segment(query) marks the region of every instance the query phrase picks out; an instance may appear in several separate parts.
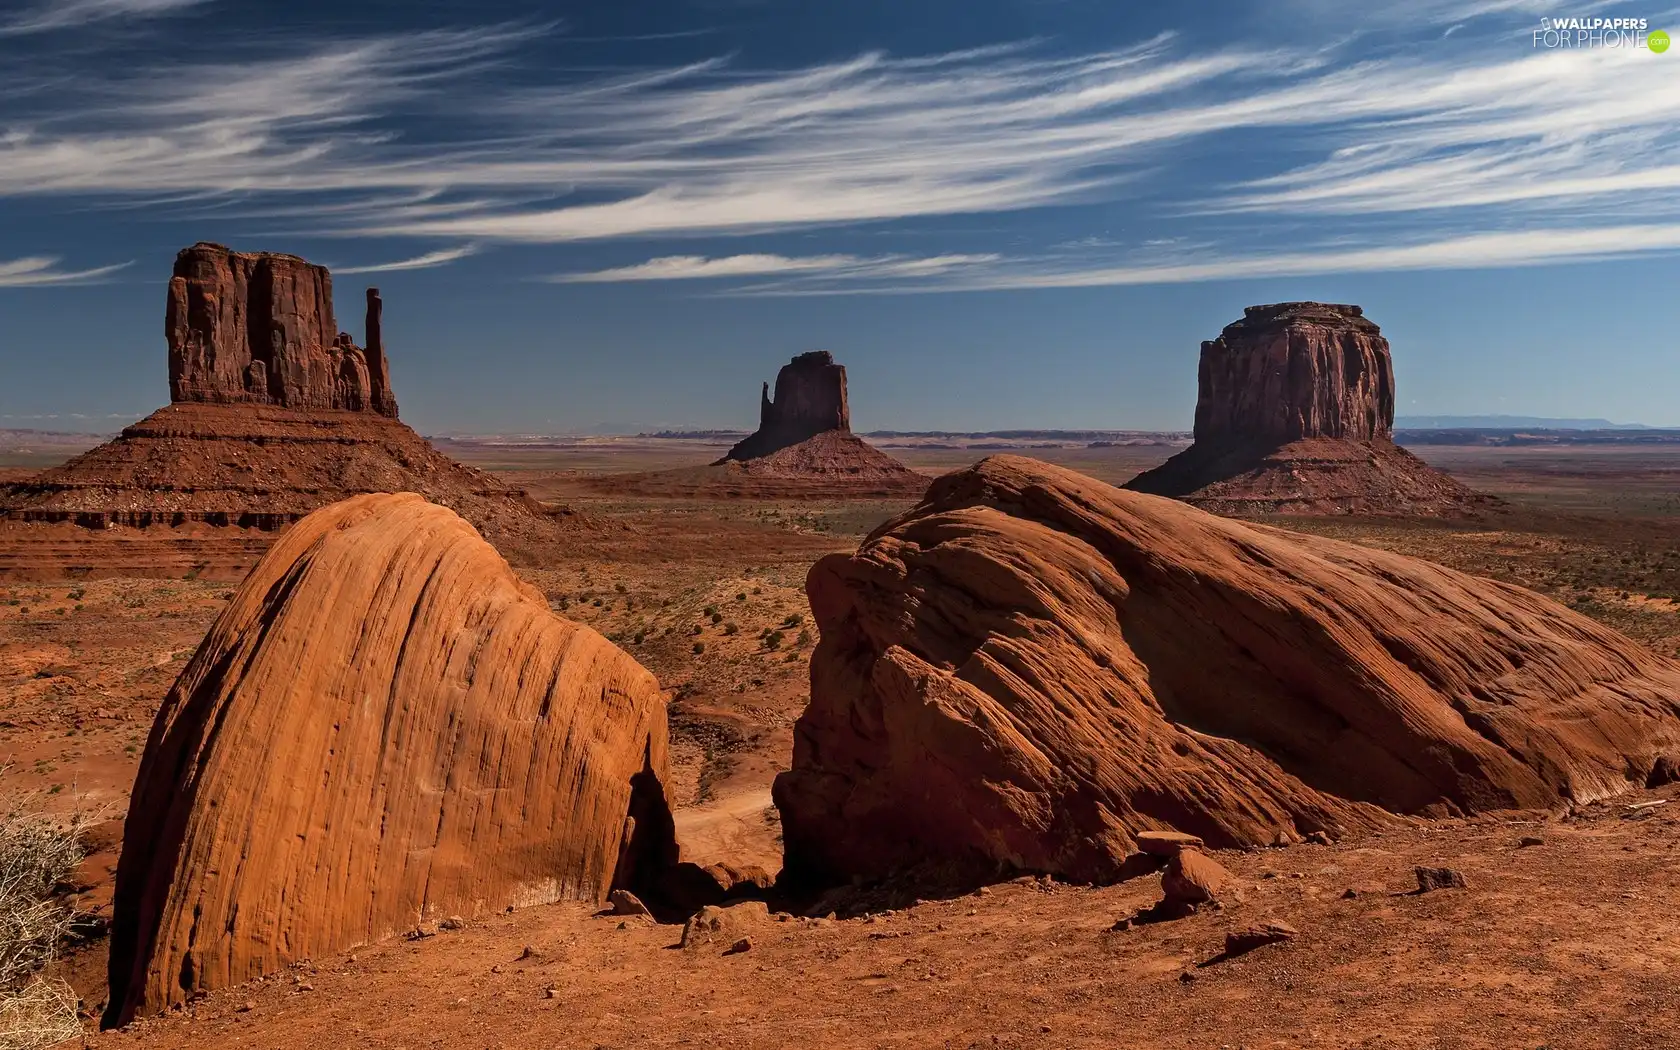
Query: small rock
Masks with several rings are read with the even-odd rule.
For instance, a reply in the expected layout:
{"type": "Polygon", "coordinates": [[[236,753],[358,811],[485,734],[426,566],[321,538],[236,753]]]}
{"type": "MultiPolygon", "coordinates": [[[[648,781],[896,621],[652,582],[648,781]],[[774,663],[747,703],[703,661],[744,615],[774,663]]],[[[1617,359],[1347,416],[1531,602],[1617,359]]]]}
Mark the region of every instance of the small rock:
{"type": "Polygon", "coordinates": [[[1211,858],[1192,849],[1183,849],[1171,859],[1162,876],[1162,888],[1165,902],[1193,906],[1217,901],[1230,885],[1232,877],[1228,870],[1211,858]]]}
{"type": "Polygon", "coordinates": [[[1134,925],[1134,920],[1130,917],[1124,917],[1115,921],[1108,929],[1112,932],[1120,932],[1132,929],[1134,925]]]}
{"type": "Polygon", "coordinates": [[[557,986],[550,985],[543,988],[542,992],[544,999],[553,999],[558,997],[557,986]]]}
{"type": "Polygon", "coordinates": [[[1183,848],[1200,849],[1204,847],[1204,842],[1200,837],[1176,831],[1144,830],[1137,833],[1135,839],[1138,850],[1144,853],[1169,858],[1176,856],[1183,848]]]}
{"type": "Polygon", "coordinates": [[[1325,831],[1320,830],[1309,833],[1306,837],[1306,842],[1327,846],[1333,845],[1334,841],[1325,831]]]}
{"type": "Polygon", "coordinates": [[[491,974],[501,974],[503,971],[503,967],[499,964],[494,964],[490,969],[491,974]]]}
{"type": "Polygon", "coordinates": [[[1179,982],[1185,984],[1192,983],[1198,979],[1198,975],[1193,971],[1181,971],[1178,978],[1179,982]]]}
{"type": "Polygon", "coordinates": [[[761,901],[749,901],[726,907],[706,906],[690,918],[685,925],[680,942],[683,949],[716,941],[734,942],[755,927],[770,922],[767,904],[761,901]]]}
{"type": "Polygon", "coordinates": [[[255,1009],[255,1004],[251,1001],[247,1000],[239,1005],[236,1009],[236,1012],[249,1012],[255,1009]]]}
{"type": "Polygon", "coordinates": [[[438,931],[438,924],[434,922],[422,922],[404,935],[407,940],[414,941],[435,936],[438,931]]]}
{"type": "Polygon", "coordinates": [[[438,927],[442,930],[451,931],[457,931],[465,928],[467,924],[465,919],[459,916],[450,916],[440,922],[438,927]]]}
{"type": "Polygon", "coordinates": [[[753,943],[750,937],[743,937],[736,940],[729,948],[724,951],[723,955],[732,955],[744,953],[750,951],[753,946],[753,943]]]}
{"type": "Polygon", "coordinates": [[[1452,888],[1467,888],[1467,883],[1463,875],[1455,869],[1447,867],[1430,867],[1421,865],[1414,868],[1419,893],[1452,888]]]}
{"type": "Polygon", "coordinates": [[[651,917],[651,912],[639,898],[628,890],[616,889],[611,892],[608,899],[612,914],[625,917],[646,916],[651,917]]]}
{"type": "Polygon", "coordinates": [[[1356,888],[1349,887],[1340,895],[1342,899],[1355,899],[1361,895],[1356,888]]]}
{"type": "Polygon", "coordinates": [[[1269,944],[1291,940],[1299,935],[1299,930],[1287,923],[1277,920],[1270,920],[1258,926],[1227,932],[1225,944],[1225,955],[1230,956],[1240,955],[1269,944]]]}
{"type": "Polygon", "coordinates": [[[312,992],[314,988],[311,982],[299,982],[296,986],[296,991],[300,992],[312,992]]]}
{"type": "Polygon", "coordinates": [[[530,959],[538,956],[541,953],[533,946],[528,944],[523,947],[521,955],[519,957],[520,960],[530,959]]]}
{"type": "Polygon", "coordinates": [[[1529,848],[1544,845],[1545,841],[1543,838],[1536,836],[1523,836],[1518,843],[1518,848],[1529,848]]]}

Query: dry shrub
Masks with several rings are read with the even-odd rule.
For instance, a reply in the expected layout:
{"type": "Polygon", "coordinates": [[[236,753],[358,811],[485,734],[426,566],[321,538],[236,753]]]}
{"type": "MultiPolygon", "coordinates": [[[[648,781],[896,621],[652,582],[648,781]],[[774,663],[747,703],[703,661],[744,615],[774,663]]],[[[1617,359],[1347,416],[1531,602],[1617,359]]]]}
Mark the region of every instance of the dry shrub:
{"type": "Polygon", "coordinates": [[[84,855],[80,837],[97,819],[93,814],[54,819],[13,804],[0,812],[0,1050],[35,1050],[81,1034],[77,997],[66,983],[40,977],[70,930],[72,911],[53,896],[54,888],[71,874],[84,855]]]}
{"type": "Polygon", "coordinates": [[[35,977],[18,989],[0,993],[0,1050],[35,1050],[81,1036],[82,1029],[78,1014],[78,998],[66,982],[35,977]]]}

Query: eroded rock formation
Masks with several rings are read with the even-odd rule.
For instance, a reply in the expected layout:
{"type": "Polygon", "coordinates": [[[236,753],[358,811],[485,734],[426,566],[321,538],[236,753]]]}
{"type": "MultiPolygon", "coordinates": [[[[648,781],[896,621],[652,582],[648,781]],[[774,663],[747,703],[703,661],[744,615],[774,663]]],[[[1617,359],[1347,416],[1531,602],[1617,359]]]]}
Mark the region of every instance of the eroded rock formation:
{"type": "Polygon", "coordinates": [[[1277,511],[1387,513],[1442,513],[1479,502],[1473,492],[1392,443],[1395,385],[1389,343],[1358,306],[1302,302],[1247,307],[1244,318],[1225,327],[1218,339],[1202,343],[1193,447],[1134,479],[1126,487],[1180,498],[1217,512],[1277,511]]]}
{"type": "Polygon", "coordinates": [[[812,567],[806,587],[822,637],[811,663],[811,703],[796,724],[792,768],[774,783],[787,849],[782,885],[827,884],[933,862],[991,872],[1010,866],[1097,881],[1115,878],[1141,830],[1178,829],[1217,847],[1266,845],[1387,824],[1395,814],[1450,815],[1596,799],[1639,787],[1680,750],[1680,666],[1562,606],[1524,590],[1395,554],[1218,518],[1179,502],[1122,490],[1034,460],[1002,455],[935,481],[921,505],[873,533],[855,555],[829,555],[812,567]]]}
{"type": "Polygon", "coordinates": [[[726,459],[741,460],[759,458],[826,432],[851,433],[845,367],[835,362],[830,351],[812,351],[798,355],[778,371],[773,400],[767,382],[761,392],[760,425],[756,432],[732,448],[726,459]]]}
{"type": "Polygon", "coordinates": [[[1360,306],[1298,302],[1246,308],[1244,318],[1225,327],[1218,339],[1202,343],[1195,424],[1195,440],[1216,443],[1268,443],[1274,447],[1305,438],[1390,439],[1394,412],[1394,377],[1389,345],[1377,325],[1364,317],[1360,306]]]}
{"type": "Polygon", "coordinates": [[[242,585],[166,697],[150,734],[132,795],[117,880],[111,943],[109,1024],[155,1012],[190,996],[411,928],[421,921],[565,899],[600,901],[615,887],[648,893],[676,857],[668,800],[666,711],[655,677],[590,629],[560,618],[462,518],[413,494],[361,496],[318,511],[286,532],[242,585]]]}
{"type": "Polygon", "coordinates": [[[277,530],[330,503],[361,493],[412,491],[458,511],[507,553],[524,554],[560,539],[559,526],[577,522],[568,512],[553,512],[487,474],[451,461],[396,417],[382,337],[382,302],[377,288],[366,291],[366,350],[334,332],[330,276],[325,269],[289,255],[232,252],[218,245],[201,243],[180,253],[168,288],[166,325],[172,404],[125,429],[119,437],[46,472],[0,489],[0,514],[27,521],[71,522],[92,528],[170,526],[195,523],[277,530]]]}
{"type": "Polygon", "coordinates": [[[846,371],[828,351],[812,351],[798,355],[778,371],[773,400],[767,383],[761,392],[760,429],[731,448],[728,454],[711,466],[729,468],[722,473],[705,472],[693,477],[672,477],[670,472],[632,481],[654,489],[666,483],[697,491],[724,488],[743,494],[792,494],[831,490],[837,494],[899,495],[921,491],[927,479],[851,433],[846,371]]]}
{"type": "Polygon", "coordinates": [[[373,412],[395,418],[397,412],[381,341],[378,290],[369,289],[365,349],[338,331],[333,309],[331,276],[326,269],[289,254],[237,252],[202,241],[178,254],[169,287],[166,323],[171,399],[176,402],[245,402],[303,409],[332,409],[373,412]]]}

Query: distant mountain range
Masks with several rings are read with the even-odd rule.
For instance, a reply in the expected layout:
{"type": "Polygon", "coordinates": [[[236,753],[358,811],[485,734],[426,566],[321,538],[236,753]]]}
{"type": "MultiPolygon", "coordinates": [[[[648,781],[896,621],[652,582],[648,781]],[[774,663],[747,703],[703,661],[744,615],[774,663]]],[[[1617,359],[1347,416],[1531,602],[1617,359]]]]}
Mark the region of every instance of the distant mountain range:
{"type": "Polygon", "coordinates": [[[1504,430],[1520,428],[1579,430],[1635,430],[1654,429],[1639,423],[1616,423],[1603,419],[1561,418],[1512,415],[1468,415],[1464,416],[1397,416],[1394,421],[1394,429],[1500,429],[1504,430]]]}

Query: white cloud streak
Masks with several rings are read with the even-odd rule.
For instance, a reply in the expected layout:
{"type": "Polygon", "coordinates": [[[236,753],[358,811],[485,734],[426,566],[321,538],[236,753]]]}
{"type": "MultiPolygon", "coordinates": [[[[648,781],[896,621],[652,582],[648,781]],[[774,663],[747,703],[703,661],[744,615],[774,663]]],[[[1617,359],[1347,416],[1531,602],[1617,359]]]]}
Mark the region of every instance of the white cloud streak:
{"type": "Polygon", "coordinates": [[[919,258],[894,255],[867,257],[845,254],[793,257],[774,254],[744,254],[724,257],[670,256],[655,258],[639,264],[584,273],[557,274],[547,279],[556,283],[605,283],[705,279],[772,275],[779,276],[821,274],[829,278],[876,279],[911,276],[930,276],[1000,261],[998,254],[958,254],[919,258]]]}
{"type": "Polygon", "coordinates": [[[29,287],[92,282],[132,265],[132,261],[80,271],[64,271],[56,268],[59,261],[56,257],[34,256],[0,262],[0,287],[29,287]]]}
{"type": "Polygon", "coordinates": [[[340,266],[331,267],[332,272],[339,274],[356,274],[390,272],[416,270],[442,266],[477,253],[476,246],[466,245],[454,248],[439,250],[403,260],[367,265],[346,267],[340,266]]]}
{"type": "Polygon", "coordinates": [[[0,22],[0,37],[19,36],[75,27],[113,19],[151,17],[168,14],[203,3],[208,0],[49,0],[0,22]]]}
{"type": "MultiPolygon", "coordinates": [[[[989,260],[915,269],[916,259],[838,255],[669,255],[632,267],[557,278],[576,281],[785,276],[810,283],[922,278],[932,287],[982,279],[1109,283],[1265,272],[1265,268],[1417,267],[1454,244],[1493,264],[1604,257],[1606,237],[1627,232],[1627,205],[1657,224],[1680,213],[1680,85],[1670,55],[1611,50],[1535,51],[1502,22],[1496,49],[1469,28],[1411,49],[1184,47],[1168,36],[1123,49],[1058,58],[1010,47],[905,59],[876,54],[789,71],[740,70],[721,60],[533,87],[497,86],[498,65],[540,30],[515,27],[383,36],[248,62],[81,76],[52,90],[11,90],[0,103],[0,196],[83,195],[109,200],[239,201],[248,215],[308,217],[317,233],[521,244],[728,235],[1127,200],[1160,233],[1216,233],[1204,256],[1167,265],[1092,255],[1069,266],[989,260]],[[1566,202],[1575,222],[1549,245],[1504,232],[1566,202]],[[1282,170],[1276,156],[1316,158],[1282,170]]],[[[1426,20],[1476,26],[1536,10],[1532,0],[1431,0],[1426,20]]],[[[1626,251],[1672,251],[1663,238],[1633,237],[1626,251]]]]}

